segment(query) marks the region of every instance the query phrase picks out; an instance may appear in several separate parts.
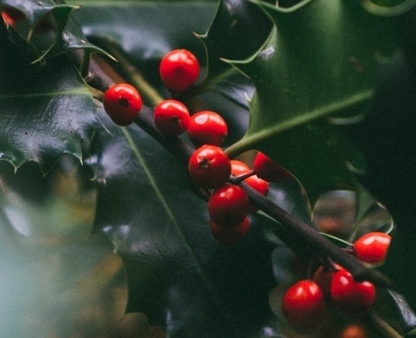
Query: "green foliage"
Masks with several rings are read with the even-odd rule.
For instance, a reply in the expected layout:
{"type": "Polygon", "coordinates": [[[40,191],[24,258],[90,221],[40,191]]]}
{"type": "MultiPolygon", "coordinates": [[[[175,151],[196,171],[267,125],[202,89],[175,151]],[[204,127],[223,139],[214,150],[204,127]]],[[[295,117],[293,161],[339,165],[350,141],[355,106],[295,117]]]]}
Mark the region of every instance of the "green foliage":
{"type": "Polygon", "coordinates": [[[231,248],[225,247],[214,240],[208,226],[208,216],[205,202],[197,198],[189,187],[185,169],[156,142],[137,127],[124,130],[111,130],[112,134],[103,133],[95,140],[100,146],[97,153],[96,176],[99,183],[95,225],[96,231],[104,231],[114,244],[116,249],[122,256],[126,268],[129,296],[127,311],[143,311],[154,322],[167,328],[172,336],[185,336],[201,335],[201,326],[209,325],[205,336],[259,336],[265,324],[278,333],[275,321],[267,309],[268,293],[274,282],[270,269],[270,252],[274,246],[265,238],[261,230],[261,220],[253,219],[251,236],[245,244],[231,248]]]}
{"type": "Polygon", "coordinates": [[[266,4],[262,5],[275,23],[275,29],[269,42],[257,57],[247,62],[232,63],[250,77],[256,85],[256,95],[251,103],[249,128],[244,138],[235,144],[228,150],[231,155],[246,149],[258,148],[268,153],[297,176],[305,187],[313,201],[325,190],[342,186],[352,186],[353,182],[351,172],[344,166],[348,162],[358,170],[365,170],[365,165],[356,148],[323,119],[341,113],[347,109],[355,115],[361,114],[362,107],[371,99],[374,90],[376,58],[390,55],[394,49],[392,38],[394,32],[390,21],[372,16],[361,8],[357,2],[327,1],[304,1],[291,10],[285,10],[266,4]],[[302,149],[303,157],[292,156],[296,149],[302,149]]]}
{"type": "Polygon", "coordinates": [[[1,143],[0,148],[1,158],[10,162],[17,168],[27,161],[38,161],[46,172],[60,155],[67,153],[82,159],[84,155],[84,150],[88,148],[90,143],[89,129],[98,125],[95,115],[95,106],[88,90],[73,66],[63,57],[57,57],[48,62],[48,68],[40,64],[29,65],[23,61],[24,55],[18,54],[13,45],[2,44],[8,48],[2,49],[1,65],[2,69],[2,94],[0,100],[3,121],[0,135],[1,143]]]}
{"type": "MultiPolygon", "coordinates": [[[[354,138],[349,137],[338,128],[339,123],[350,125],[365,120],[376,89],[376,71],[397,51],[400,16],[410,11],[415,1],[399,1],[305,0],[288,7],[277,7],[273,1],[66,1],[16,1],[0,0],[0,9],[14,8],[24,14],[14,27],[0,24],[0,159],[11,163],[0,167],[1,192],[0,225],[5,229],[13,228],[9,211],[14,191],[25,198],[31,193],[14,176],[13,171],[39,174],[29,161],[38,163],[43,173],[52,172],[64,154],[69,154],[93,172],[94,191],[97,195],[88,220],[93,232],[105,234],[123,260],[128,288],[127,312],[144,312],[152,325],[158,325],[171,337],[290,337],[293,333],[285,324],[272,300],[290,282],[305,275],[307,269],[293,264],[293,255],[275,235],[291,236],[280,224],[261,213],[251,216],[251,229],[244,241],[233,247],[226,247],[216,242],[210,233],[205,201],[197,197],[188,180],[186,166],[137,125],[121,128],[114,126],[105,114],[98,99],[108,83],[124,79],[138,87],[148,108],[169,95],[158,77],[158,64],[164,54],[175,47],[191,49],[200,59],[204,76],[195,88],[179,97],[194,112],[203,108],[216,110],[225,117],[230,128],[226,151],[231,156],[248,156],[246,150],[260,149],[291,171],[296,180],[271,185],[269,199],[314,228],[312,209],[325,191],[355,189],[352,225],[342,238],[350,240],[369,229],[385,229],[390,226],[390,216],[358,182],[356,173],[365,171],[368,160],[354,138]],[[101,54],[94,62],[110,77],[95,88],[85,77],[91,54],[101,54]]],[[[383,289],[375,308],[396,331],[403,335],[415,327],[415,315],[401,294],[383,289]]],[[[37,208],[49,209],[38,202],[48,196],[53,186],[46,184],[33,188],[41,194],[19,206],[19,215],[30,219],[37,208]]],[[[314,255],[303,241],[293,248],[302,259],[314,255]]],[[[342,325],[350,321],[335,312],[331,317],[342,325]]],[[[92,179],[90,175],[76,178],[80,183],[92,179]]],[[[6,264],[13,262],[14,248],[6,264]]],[[[352,199],[340,201],[344,208],[352,199]]],[[[10,237],[20,238],[13,230],[10,237]]]]}

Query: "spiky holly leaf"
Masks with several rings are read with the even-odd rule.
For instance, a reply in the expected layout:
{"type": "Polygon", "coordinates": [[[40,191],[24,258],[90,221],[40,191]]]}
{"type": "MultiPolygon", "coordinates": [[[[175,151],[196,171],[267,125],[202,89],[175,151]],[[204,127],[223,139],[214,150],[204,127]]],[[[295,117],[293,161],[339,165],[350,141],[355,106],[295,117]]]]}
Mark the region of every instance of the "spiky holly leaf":
{"type": "Polygon", "coordinates": [[[240,1],[222,0],[219,4],[215,17],[207,33],[199,36],[207,47],[210,71],[215,73],[219,69],[223,69],[226,64],[221,59],[243,60],[250,57],[257,52],[262,47],[269,35],[273,26],[273,22],[260,7],[248,1],[240,1]]]}
{"type": "MultiPolygon", "coordinates": [[[[104,232],[114,244],[117,251],[123,258],[129,289],[127,311],[143,311],[152,323],[163,327],[169,337],[263,337],[264,331],[279,336],[278,324],[268,305],[268,293],[275,284],[271,263],[271,253],[276,244],[264,234],[263,228],[270,220],[253,216],[249,233],[240,243],[233,246],[225,246],[216,241],[210,232],[206,202],[197,197],[189,185],[186,164],[180,162],[136,125],[125,128],[113,127],[111,120],[104,121],[112,133],[100,132],[95,139],[96,146],[92,159],[98,184],[97,215],[95,221],[95,230],[104,232]]],[[[298,187],[291,186],[290,190],[282,189],[278,195],[282,204],[293,211],[300,206],[301,192],[298,187]]]]}
{"type": "Polygon", "coordinates": [[[46,57],[55,56],[76,49],[82,49],[87,50],[91,53],[101,53],[111,57],[106,51],[88,42],[79,26],[71,16],[73,10],[80,7],[65,4],[61,1],[57,0],[49,0],[40,2],[33,0],[26,0],[17,2],[10,0],[0,0],[0,10],[6,14],[9,39],[19,45],[26,45],[30,47],[32,54],[32,62],[40,61],[46,57]]]}
{"type": "Polygon", "coordinates": [[[256,58],[241,62],[232,62],[235,66],[250,77],[256,85],[256,94],[250,106],[250,123],[248,131],[242,140],[228,149],[229,155],[235,155],[250,148],[258,148],[264,151],[295,174],[302,183],[313,201],[325,190],[349,186],[353,183],[353,176],[346,166],[347,162],[360,169],[364,167],[363,159],[353,143],[339,133],[324,118],[344,111],[360,116],[362,108],[371,100],[374,91],[377,56],[389,56],[393,49],[392,35],[394,31],[392,19],[376,17],[363,9],[358,1],[342,1],[306,0],[288,9],[279,8],[261,1],[254,1],[266,11],[275,22],[276,28],[268,44],[256,58]]]}
{"type": "MultiPolygon", "coordinates": [[[[190,99],[183,98],[192,112],[203,108],[217,111],[223,115],[230,127],[230,133],[226,143],[230,144],[242,137],[248,122],[247,96],[251,97],[254,90],[253,83],[218,58],[231,56],[242,59],[256,52],[265,41],[271,26],[271,20],[255,6],[244,1],[223,1],[218,5],[216,1],[142,2],[97,2],[85,0],[83,1],[70,1],[72,5],[78,4],[82,7],[74,12],[74,16],[81,24],[88,39],[124,61],[110,64],[128,81],[135,84],[136,76],[131,67],[126,67],[126,61],[131,64],[161,96],[166,97],[170,95],[164,87],[158,75],[159,63],[164,54],[175,48],[185,48],[191,50],[198,58],[202,67],[202,75],[207,77],[203,85],[204,94],[190,99]],[[224,30],[228,36],[243,36],[248,29],[247,21],[256,26],[265,26],[259,31],[254,31],[239,42],[239,48],[230,53],[233,48],[223,50],[224,42],[218,35],[224,30]],[[238,19],[240,24],[236,26],[230,25],[230,20],[238,19]],[[209,45],[208,62],[204,43],[209,45]],[[201,34],[203,42],[192,33],[201,34]],[[237,11],[231,15],[230,10],[237,11]],[[264,25],[265,19],[268,24],[264,25]]],[[[155,100],[142,91],[145,102],[150,106],[155,104],[155,100]]],[[[231,46],[230,37],[226,45],[231,46]]]]}
{"type": "Polygon", "coordinates": [[[51,58],[44,64],[30,64],[30,57],[26,53],[26,49],[17,46],[8,40],[5,27],[1,24],[0,31],[0,39],[2,46],[0,53],[0,66],[2,77],[0,84],[0,119],[2,127],[0,133],[0,159],[9,161],[16,168],[28,161],[37,161],[46,172],[61,154],[67,153],[82,159],[83,151],[89,147],[90,139],[89,133],[91,129],[99,125],[95,113],[95,104],[89,91],[80,77],[78,72],[65,56],[51,58]]]}

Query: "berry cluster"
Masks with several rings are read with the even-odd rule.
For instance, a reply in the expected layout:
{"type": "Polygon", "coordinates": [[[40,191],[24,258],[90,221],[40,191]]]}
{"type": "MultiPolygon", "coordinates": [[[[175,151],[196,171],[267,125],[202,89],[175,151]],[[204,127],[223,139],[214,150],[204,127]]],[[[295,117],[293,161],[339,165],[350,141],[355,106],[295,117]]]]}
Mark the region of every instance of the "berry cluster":
{"type": "MultiPolygon", "coordinates": [[[[188,173],[193,184],[208,194],[207,206],[211,233],[221,244],[232,245],[237,243],[248,233],[250,226],[249,215],[258,211],[258,207],[251,202],[245,189],[238,183],[243,182],[262,195],[267,196],[269,189],[269,182],[280,182],[291,178],[291,174],[262,152],[257,152],[252,162],[252,167],[242,161],[229,158],[225,151],[221,148],[228,134],[227,122],[217,112],[206,110],[191,113],[183,102],[170,98],[161,101],[154,109],[154,124],[158,131],[166,137],[176,137],[184,134],[195,147],[188,161],[188,173]]],[[[326,315],[328,307],[337,308],[350,317],[359,318],[367,313],[375,300],[376,292],[374,284],[368,281],[356,282],[349,270],[324,259],[325,264],[318,267],[311,278],[301,280],[288,288],[282,298],[281,309],[288,322],[296,329],[306,331],[316,328],[326,315]]],[[[165,86],[174,94],[188,90],[195,84],[200,74],[200,66],[195,56],[187,50],[177,49],[166,54],[161,61],[159,71],[160,77],[165,86]]],[[[138,115],[142,104],[141,96],[134,87],[125,83],[112,85],[105,93],[103,100],[104,108],[112,120],[118,125],[125,126],[133,122],[138,115]]],[[[390,235],[380,232],[369,232],[354,242],[350,251],[358,259],[367,264],[375,265],[382,264],[385,260],[390,242],[390,235]]]]}
{"type": "MultiPolygon", "coordinates": [[[[185,104],[178,100],[172,98],[161,101],[154,109],[154,119],[155,125],[159,132],[168,137],[174,137],[185,134],[188,139],[196,148],[189,159],[188,166],[189,176],[196,186],[207,191],[209,195],[208,204],[208,211],[210,219],[210,228],[213,235],[220,242],[228,245],[238,243],[249,230],[249,214],[257,212],[258,208],[250,203],[247,193],[241,186],[234,184],[230,178],[241,180],[263,195],[267,195],[269,188],[268,182],[281,181],[290,178],[290,174],[264,154],[259,151],[254,160],[252,169],[244,162],[237,160],[230,160],[221,147],[227,137],[228,131],[227,123],[221,115],[211,110],[203,110],[191,114],[185,104]]],[[[182,49],[175,49],[166,54],[160,62],[159,75],[164,85],[174,94],[188,90],[195,84],[200,74],[200,66],[198,60],[190,51],[182,49]]],[[[128,83],[120,83],[112,86],[104,93],[103,104],[106,112],[115,123],[121,126],[126,126],[134,122],[140,111],[142,104],[142,100],[137,90],[128,83]]]]}
{"type": "Polygon", "coordinates": [[[250,167],[244,162],[237,160],[230,160],[223,150],[219,147],[214,145],[204,144],[195,150],[191,156],[188,165],[189,174],[194,184],[201,188],[207,189],[210,193],[208,201],[208,211],[210,219],[210,228],[215,238],[225,244],[233,244],[241,240],[248,231],[249,227],[249,220],[248,215],[257,211],[256,207],[250,203],[247,193],[243,188],[230,182],[230,177],[240,177],[250,186],[265,196],[269,190],[268,182],[258,177],[250,167]]]}
{"type": "Polygon", "coordinates": [[[326,310],[328,306],[336,307],[349,316],[355,318],[360,318],[368,312],[374,301],[376,293],[374,284],[368,281],[356,282],[348,270],[338,266],[337,268],[326,269],[321,267],[317,269],[312,279],[301,280],[289,287],[283,296],[282,303],[282,311],[287,320],[294,329],[301,331],[309,331],[318,327],[323,321],[326,315],[326,310]]]}
{"type": "MultiPolygon", "coordinates": [[[[336,307],[347,315],[353,318],[361,318],[369,311],[375,299],[376,293],[376,289],[373,283],[366,281],[359,282],[354,280],[353,276],[348,270],[337,264],[325,264],[318,267],[311,278],[299,281],[290,287],[285,293],[282,300],[282,311],[287,320],[295,329],[306,330],[314,329],[321,323],[326,314],[326,308],[329,306],[336,307]]],[[[380,232],[370,232],[358,238],[352,245],[353,249],[352,253],[363,262],[378,265],[383,263],[387,255],[390,242],[390,235],[380,232]]]]}
{"type": "MultiPolygon", "coordinates": [[[[264,196],[268,194],[269,182],[280,182],[291,178],[291,174],[262,152],[257,152],[252,162],[252,167],[242,161],[229,158],[225,151],[221,148],[228,134],[227,122],[217,112],[206,110],[191,113],[183,102],[170,98],[161,101],[154,109],[154,123],[158,131],[167,137],[176,137],[184,134],[195,148],[188,161],[188,173],[193,184],[208,194],[207,206],[211,233],[221,244],[232,245],[237,243],[248,233],[250,226],[249,215],[258,211],[258,207],[251,202],[245,189],[238,183],[243,182],[264,196]]],[[[374,284],[368,281],[356,282],[349,270],[325,260],[325,264],[319,266],[310,278],[299,281],[287,289],[282,298],[281,309],[288,322],[296,329],[307,331],[316,328],[326,315],[328,307],[337,308],[350,317],[359,318],[367,313],[375,300],[376,292],[374,284]]],[[[163,57],[160,64],[160,76],[167,89],[174,93],[186,91],[194,85],[199,77],[200,69],[198,61],[194,55],[187,50],[179,49],[170,52],[163,57]]],[[[133,122],[138,115],[142,104],[140,95],[135,88],[128,84],[122,83],[111,87],[105,92],[103,102],[105,110],[116,124],[125,126],[133,122]]],[[[385,260],[390,242],[390,235],[380,232],[370,232],[359,238],[353,243],[351,253],[365,264],[376,265],[382,264],[385,260]]]]}
{"type": "Polygon", "coordinates": [[[240,180],[262,195],[267,196],[269,189],[269,182],[280,182],[289,178],[290,174],[262,152],[257,152],[253,162],[253,170],[243,161],[228,158],[227,154],[219,146],[206,144],[196,149],[191,156],[188,165],[189,175],[196,186],[209,190],[210,194],[208,201],[208,211],[210,218],[210,228],[215,238],[224,244],[234,244],[241,240],[248,231],[249,227],[249,215],[258,211],[257,207],[251,203],[245,190],[240,186],[233,183],[240,180]]]}

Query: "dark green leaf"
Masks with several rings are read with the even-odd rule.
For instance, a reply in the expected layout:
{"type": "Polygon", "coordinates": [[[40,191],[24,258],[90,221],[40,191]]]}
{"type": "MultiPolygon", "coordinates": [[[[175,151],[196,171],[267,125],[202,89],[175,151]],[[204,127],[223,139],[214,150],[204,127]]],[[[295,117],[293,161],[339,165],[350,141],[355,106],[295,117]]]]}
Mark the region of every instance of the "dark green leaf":
{"type": "MultiPolygon", "coordinates": [[[[157,100],[170,95],[162,85],[158,75],[158,69],[160,60],[165,53],[175,48],[186,48],[195,53],[200,61],[204,74],[206,67],[206,53],[203,43],[191,33],[193,32],[202,33],[208,30],[211,21],[215,14],[216,5],[213,1],[177,2],[109,2],[103,7],[92,1],[81,1],[82,7],[74,13],[88,38],[117,57],[120,62],[111,64],[128,82],[135,83],[135,76],[139,74],[156,89],[160,95],[155,99],[151,98],[142,91],[146,103],[150,106],[154,105],[157,100]],[[133,73],[130,66],[134,67],[138,73],[133,73]]],[[[203,109],[211,109],[220,113],[226,120],[230,128],[227,144],[231,144],[242,137],[248,127],[248,107],[247,97],[252,97],[254,89],[251,81],[239,73],[227,66],[228,71],[221,66],[219,78],[212,78],[216,72],[208,74],[209,88],[204,87],[203,92],[208,88],[208,93],[189,98],[189,96],[181,98],[187,105],[191,112],[203,109]]],[[[229,26],[216,24],[217,29],[222,29],[228,32],[229,26]]]]}
{"type": "Polygon", "coordinates": [[[87,49],[92,52],[105,54],[109,56],[105,51],[90,43],[86,39],[77,23],[70,16],[73,10],[78,8],[78,6],[65,5],[59,1],[50,0],[41,2],[33,0],[28,0],[16,2],[15,1],[1,0],[0,7],[4,6],[5,9],[12,9],[22,13],[22,19],[18,20],[13,28],[8,29],[9,39],[20,45],[25,44],[32,49],[33,57],[33,62],[40,61],[47,56],[53,56],[68,52],[74,49],[87,49]],[[19,41],[21,39],[26,42],[19,41]]]}
{"type": "Polygon", "coordinates": [[[251,148],[261,148],[297,176],[313,200],[322,192],[330,188],[338,189],[343,185],[352,186],[351,174],[345,165],[349,161],[353,166],[363,169],[363,162],[361,156],[353,144],[324,121],[317,120],[345,109],[362,109],[363,105],[371,99],[374,91],[376,60],[376,54],[387,55],[392,52],[391,34],[393,29],[391,20],[370,15],[357,2],[340,0],[328,2],[320,0],[312,1],[308,0],[288,9],[278,8],[262,2],[256,2],[266,10],[276,23],[274,33],[267,46],[254,60],[233,64],[250,77],[256,85],[256,94],[251,104],[249,129],[244,138],[228,150],[230,156],[251,148]]]}
{"type": "Polygon", "coordinates": [[[39,63],[31,65],[25,50],[9,42],[5,36],[4,26],[0,27],[0,39],[2,46],[0,53],[0,63],[2,78],[0,84],[0,119],[2,127],[0,133],[0,159],[7,160],[16,167],[28,161],[38,161],[44,170],[48,170],[60,155],[67,153],[71,154],[81,159],[85,150],[89,148],[89,130],[99,125],[95,115],[95,104],[87,88],[76,70],[66,57],[62,56],[50,59],[44,64],[39,63]]]}
{"type": "Polygon", "coordinates": [[[274,244],[265,239],[260,219],[253,218],[250,232],[240,244],[230,247],[219,244],[210,233],[206,203],[198,198],[189,187],[186,165],[179,164],[176,159],[138,128],[115,129],[110,126],[111,134],[103,133],[96,139],[98,148],[95,153],[96,176],[99,183],[97,213],[95,228],[106,233],[122,256],[125,264],[129,287],[129,298],[127,311],[144,311],[152,323],[163,326],[170,337],[263,337],[262,330],[270,330],[270,336],[278,336],[275,320],[268,305],[268,293],[275,284],[272,272],[270,256],[274,244]]]}
{"type": "Polygon", "coordinates": [[[374,308],[378,315],[403,336],[404,336],[412,330],[416,328],[416,315],[413,309],[409,305],[403,295],[397,291],[386,289],[377,289],[377,301],[374,306],[374,308]]]}
{"type": "Polygon", "coordinates": [[[416,4],[415,0],[366,0],[362,2],[364,7],[368,9],[371,12],[378,15],[387,16],[402,14],[412,9],[416,4]]]}
{"type": "Polygon", "coordinates": [[[262,9],[251,2],[242,0],[237,1],[227,0],[221,0],[216,15],[207,33],[201,37],[207,46],[209,58],[213,65],[217,64],[220,58],[235,60],[243,60],[248,58],[258,52],[268,38],[274,24],[262,9]]]}
{"type": "Polygon", "coordinates": [[[203,45],[192,33],[202,33],[206,31],[215,13],[215,2],[210,1],[182,2],[145,2],[137,1],[133,2],[119,1],[69,1],[82,7],[74,12],[74,16],[80,23],[87,38],[91,41],[95,42],[105,49],[117,48],[133,64],[146,76],[153,85],[160,84],[157,74],[160,60],[165,53],[175,48],[187,48],[196,54],[203,67],[205,63],[205,53],[203,45]]]}
{"type": "MultiPolygon", "coordinates": [[[[246,37],[239,48],[246,50],[240,58],[256,52],[264,42],[268,35],[271,25],[271,21],[267,19],[268,24],[264,24],[265,15],[255,6],[244,1],[236,5],[231,6],[230,10],[239,8],[238,17],[242,24],[232,28],[226,23],[216,21],[215,25],[210,24],[215,15],[217,5],[212,1],[176,2],[109,2],[104,6],[98,6],[95,2],[85,1],[80,3],[82,7],[73,13],[81,24],[85,33],[89,39],[116,56],[122,54],[119,59],[123,58],[137,69],[137,70],[164,98],[170,95],[163,86],[158,76],[158,69],[160,61],[164,54],[175,48],[187,48],[196,54],[202,67],[202,77],[207,77],[202,86],[202,91],[214,91],[226,99],[221,99],[225,106],[229,105],[228,100],[245,110],[243,119],[247,122],[247,97],[251,97],[253,93],[253,84],[218,58],[223,57],[228,57],[232,55],[218,54],[221,46],[216,46],[214,42],[209,42],[210,32],[200,40],[192,32],[202,35],[209,30],[213,30],[218,33],[222,29],[225,35],[244,35],[247,27],[243,22],[247,20],[259,27],[260,20],[263,28],[259,31],[252,31],[252,36],[246,37]],[[203,42],[210,44],[209,58],[217,60],[207,68],[206,52],[203,42]],[[249,45],[253,45],[250,50],[246,48],[249,40],[249,45]]],[[[124,62],[111,64],[126,79],[131,82],[135,81],[130,67],[125,67],[124,62]]],[[[180,99],[186,101],[192,111],[200,109],[199,98],[188,100],[189,95],[180,99]]],[[[220,17],[228,17],[232,15],[222,8],[220,17]]],[[[148,105],[154,105],[149,100],[148,105]]]]}

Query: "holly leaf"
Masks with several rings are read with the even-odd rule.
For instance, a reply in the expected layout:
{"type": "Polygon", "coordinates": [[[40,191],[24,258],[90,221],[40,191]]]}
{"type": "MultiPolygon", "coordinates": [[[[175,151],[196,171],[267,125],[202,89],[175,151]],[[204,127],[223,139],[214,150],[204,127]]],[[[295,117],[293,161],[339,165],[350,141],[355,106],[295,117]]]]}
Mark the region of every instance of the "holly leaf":
{"type": "Polygon", "coordinates": [[[8,28],[8,35],[10,40],[19,45],[23,45],[30,46],[33,57],[32,62],[38,62],[47,57],[55,56],[76,49],[82,49],[87,50],[91,53],[99,53],[104,54],[111,58],[107,52],[88,42],[83,34],[81,29],[71,16],[72,11],[80,7],[63,4],[62,1],[49,0],[41,2],[32,0],[27,0],[16,3],[15,1],[5,0],[1,0],[0,5],[6,12],[11,11],[16,18],[15,22],[8,28]]]}
{"type": "MultiPolygon", "coordinates": [[[[244,109],[247,115],[247,97],[251,97],[254,89],[252,83],[220,58],[231,58],[244,59],[258,51],[267,39],[272,27],[272,21],[256,6],[246,1],[221,1],[218,5],[215,1],[161,2],[129,2],[128,4],[121,2],[109,2],[104,6],[99,6],[89,1],[73,2],[73,4],[81,4],[81,8],[73,13],[81,24],[88,39],[114,55],[119,54],[134,66],[146,80],[164,96],[170,96],[157,76],[160,61],[164,54],[175,48],[185,48],[190,50],[197,56],[202,68],[202,83],[198,90],[213,92],[224,97],[223,106],[227,106],[230,102],[244,109]],[[256,30],[249,29],[250,24],[260,28],[256,30]]],[[[111,64],[124,78],[133,82],[131,68],[123,68],[123,62],[111,64]]],[[[201,98],[205,102],[213,101],[199,97],[187,103],[191,110],[196,109],[201,106],[197,101],[201,98]]],[[[225,109],[218,108],[220,112],[225,109]]],[[[242,117],[247,121],[247,116],[242,117]]]]}
{"type": "MultiPolygon", "coordinates": [[[[219,112],[227,121],[230,132],[226,141],[228,145],[242,137],[248,125],[248,110],[247,97],[252,97],[254,89],[252,82],[224,62],[217,60],[216,66],[207,66],[206,51],[204,41],[196,37],[193,33],[200,34],[214,29],[226,31],[232,29],[236,35],[235,27],[229,27],[227,20],[218,20],[218,16],[227,17],[223,3],[220,15],[216,1],[149,2],[135,1],[129,3],[109,1],[104,5],[85,0],[72,3],[82,5],[79,10],[74,11],[75,18],[81,25],[88,39],[124,61],[110,64],[128,82],[135,83],[135,75],[139,74],[154,88],[161,97],[170,97],[171,95],[162,84],[158,75],[159,63],[164,54],[175,48],[187,48],[196,55],[201,64],[203,76],[207,76],[204,86],[203,93],[191,98],[181,98],[187,105],[191,112],[198,111],[201,107],[219,112]],[[125,67],[127,62],[132,67],[125,67]],[[210,23],[215,18],[215,24],[210,23]],[[135,69],[134,75],[131,68],[135,69]]],[[[250,43],[256,47],[249,53],[252,53],[263,43],[265,38],[253,33],[250,38],[256,40],[250,43]]],[[[242,1],[237,4],[245,8],[238,12],[245,14],[238,19],[242,22],[250,18],[246,2],[242,1]]],[[[148,98],[144,90],[142,90],[144,101],[150,106],[154,105],[154,100],[148,98]]],[[[255,13],[258,25],[265,17],[259,15],[257,10],[255,13]]],[[[221,47],[211,42],[210,46],[219,52],[221,47]]],[[[231,8],[238,8],[235,2],[231,8]]],[[[229,54],[221,55],[217,53],[216,58],[229,54]]],[[[248,55],[246,50],[241,57],[248,55]]],[[[248,28],[242,23],[244,30],[248,28]]],[[[207,33],[206,40],[211,35],[207,33]]]]}
{"type": "Polygon", "coordinates": [[[353,121],[360,117],[373,96],[378,55],[389,56],[393,52],[392,34],[394,28],[392,19],[376,17],[363,9],[358,2],[341,0],[328,2],[321,0],[307,0],[287,9],[281,8],[259,1],[253,1],[269,14],[275,23],[275,27],[272,37],[263,50],[254,58],[244,61],[230,62],[252,79],[256,87],[256,93],[250,105],[250,121],[249,128],[243,139],[228,149],[228,153],[232,156],[254,147],[263,150],[289,170],[301,181],[313,202],[323,191],[349,187],[354,184],[354,178],[345,163],[362,171],[365,167],[362,157],[355,145],[324,120],[341,112],[354,112],[354,118],[348,116],[343,122],[353,121]]]}
{"type": "MultiPolygon", "coordinates": [[[[81,25],[84,33],[90,41],[109,51],[114,50],[120,53],[144,75],[151,85],[160,90],[160,81],[157,76],[160,59],[169,51],[176,48],[185,48],[191,50],[198,58],[203,67],[205,60],[205,51],[201,42],[193,34],[206,31],[215,13],[216,3],[212,1],[177,1],[173,2],[153,1],[103,1],[99,3],[92,1],[84,0],[82,1],[68,1],[68,3],[78,4],[82,7],[74,12],[74,17],[81,25]]],[[[116,63],[111,65],[119,69],[121,65],[116,63]]]]}
{"type": "Polygon", "coordinates": [[[277,322],[268,307],[268,293],[275,283],[271,267],[271,251],[275,245],[264,236],[260,218],[252,217],[250,233],[236,246],[225,246],[216,241],[210,232],[206,202],[199,199],[189,187],[186,164],[181,163],[138,127],[114,128],[107,122],[111,133],[100,132],[95,139],[97,147],[92,157],[98,183],[97,214],[94,227],[108,236],[123,259],[129,288],[127,311],[143,311],[152,323],[162,326],[170,337],[196,336],[207,337],[258,337],[266,329],[278,334],[277,322]]]}
{"type": "Polygon", "coordinates": [[[242,1],[222,0],[219,4],[215,17],[207,33],[200,36],[207,49],[210,67],[210,72],[215,72],[227,65],[220,59],[244,60],[250,57],[260,50],[269,36],[273,26],[273,22],[260,7],[248,1],[242,1]]]}
{"type": "Polygon", "coordinates": [[[7,39],[5,28],[0,26],[0,39],[2,46],[0,53],[0,64],[2,79],[0,86],[0,104],[1,108],[0,119],[2,127],[0,133],[0,159],[9,161],[16,168],[29,161],[35,161],[39,163],[44,171],[48,171],[59,156],[63,154],[71,154],[81,160],[90,143],[90,130],[100,125],[94,113],[95,109],[95,104],[89,91],[80,77],[78,72],[65,56],[48,59],[45,65],[40,63],[31,64],[25,49],[20,48],[7,39]]]}

